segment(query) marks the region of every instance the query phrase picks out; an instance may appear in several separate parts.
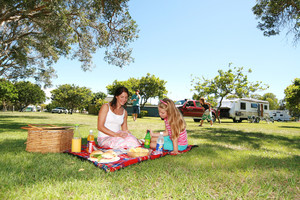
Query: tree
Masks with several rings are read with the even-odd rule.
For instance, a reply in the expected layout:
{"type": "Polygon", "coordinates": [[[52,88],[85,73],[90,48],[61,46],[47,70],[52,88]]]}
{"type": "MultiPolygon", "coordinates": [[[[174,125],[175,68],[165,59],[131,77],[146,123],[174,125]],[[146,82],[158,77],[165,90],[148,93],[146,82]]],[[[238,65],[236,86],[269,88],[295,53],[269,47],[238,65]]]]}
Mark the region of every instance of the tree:
{"type": "Polygon", "coordinates": [[[263,32],[265,36],[270,36],[277,35],[285,28],[287,28],[288,33],[294,33],[294,41],[297,42],[300,37],[300,1],[298,0],[257,0],[256,5],[252,9],[253,12],[259,20],[257,27],[263,32]]]}
{"type": "Polygon", "coordinates": [[[277,110],[279,109],[280,111],[280,106],[278,102],[278,99],[277,99],[275,94],[271,93],[267,93],[262,96],[257,94],[253,94],[252,93],[251,98],[262,100],[268,101],[269,103],[269,110],[277,110]]]}
{"type": "Polygon", "coordinates": [[[103,100],[108,96],[104,93],[102,92],[96,92],[98,93],[93,93],[93,98],[91,102],[93,104],[97,104],[95,103],[99,100],[103,100]]]}
{"type": "Polygon", "coordinates": [[[293,116],[300,116],[300,78],[295,78],[293,82],[294,83],[290,85],[284,90],[285,96],[286,106],[289,110],[290,114],[293,116]]]}
{"type": "Polygon", "coordinates": [[[130,78],[126,81],[121,81],[115,80],[111,85],[107,85],[106,87],[109,95],[114,95],[116,89],[122,86],[127,88],[129,92],[129,97],[133,95],[135,93],[135,89],[138,89],[139,87],[139,79],[134,78],[130,78]]]}
{"type": "Polygon", "coordinates": [[[157,98],[162,98],[168,93],[165,87],[165,85],[167,82],[163,80],[161,80],[157,77],[154,76],[156,75],[150,75],[150,73],[147,73],[147,76],[141,78],[139,83],[138,88],[140,91],[141,98],[142,102],[141,108],[145,107],[144,106],[150,98],[154,98],[159,97],[157,98]]]}
{"type": "Polygon", "coordinates": [[[77,109],[82,110],[87,108],[93,97],[92,92],[89,88],[84,87],[80,87],[73,84],[72,85],[68,84],[63,84],[65,85],[60,85],[58,88],[51,91],[51,97],[52,101],[55,105],[59,105],[63,107],[65,107],[72,110],[77,109]]]}
{"type": "Polygon", "coordinates": [[[106,48],[104,59],[110,64],[122,67],[133,61],[131,54],[132,50],[128,47],[129,43],[134,41],[137,37],[138,32],[136,23],[131,17],[128,11],[128,0],[77,0],[63,1],[29,0],[8,0],[6,1],[1,1],[0,24],[0,77],[4,77],[9,80],[24,79],[32,77],[48,86],[51,85],[51,79],[55,75],[55,71],[51,66],[62,56],[74,59],[78,59],[82,64],[81,66],[83,70],[89,70],[92,66],[92,55],[98,48],[106,48]]]}
{"type": "Polygon", "coordinates": [[[268,101],[269,103],[269,110],[278,110],[279,108],[279,106],[278,99],[277,99],[275,94],[271,93],[267,93],[263,95],[261,99],[262,100],[268,101]]]}
{"type": "MultiPolygon", "coordinates": [[[[261,87],[262,82],[258,82],[254,83],[248,81],[248,77],[243,70],[245,69],[242,67],[236,68],[238,67],[231,68],[231,64],[230,62],[228,71],[218,70],[218,75],[214,78],[210,80],[203,77],[202,78],[196,77],[192,79],[192,83],[193,89],[198,97],[202,97],[219,99],[218,107],[217,109],[217,113],[219,112],[222,101],[224,98],[230,96],[228,95],[233,95],[240,98],[249,96],[251,92],[253,93],[258,90],[262,90],[267,88],[269,86],[261,87]]],[[[247,73],[252,73],[251,69],[249,69],[247,73]]],[[[220,119],[218,115],[217,117],[220,124],[220,119]]]]}
{"type": "Polygon", "coordinates": [[[8,102],[10,102],[14,101],[17,97],[17,92],[15,87],[14,84],[9,81],[5,79],[0,79],[0,100],[2,103],[3,107],[3,111],[6,111],[7,109],[6,107],[8,102]]]}
{"type": "Polygon", "coordinates": [[[16,102],[16,103],[20,108],[25,107],[26,107],[31,104],[33,104],[33,105],[42,103],[46,100],[46,96],[45,92],[41,89],[39,85],[31,83],[32,82],[26,81],[19,81],[21,82],[17,82],[14,84],[16,88],[18,95],[16,102]]]}
{"type": "Polygon", "coordinates": [[[163,98],[167,93],[167,91],[165,87],[166,81],[162,80],[161,80],[153,75],[151,75],[148,72],[146,76],[139,79],[133,78],[131,78],[126,81],[119,81],[115,80],[112,85],[109,85],[105,88],[107,88],[109,94],[113,95],[117,87],[123,86],[129,89],[129,96],[132,96],[135,92],[136,88],[140,90],[141,102],[141,108],[143,108],[150,98],[154,98],[158,97],[159,98],[163,98]]]}
{"type": "Polygon", "coordinates": [[[261,95],[257,94],[252,94],[251,93],[250,98],[257,99],[258,99],[262,100],[263,98],[261,95]]]}

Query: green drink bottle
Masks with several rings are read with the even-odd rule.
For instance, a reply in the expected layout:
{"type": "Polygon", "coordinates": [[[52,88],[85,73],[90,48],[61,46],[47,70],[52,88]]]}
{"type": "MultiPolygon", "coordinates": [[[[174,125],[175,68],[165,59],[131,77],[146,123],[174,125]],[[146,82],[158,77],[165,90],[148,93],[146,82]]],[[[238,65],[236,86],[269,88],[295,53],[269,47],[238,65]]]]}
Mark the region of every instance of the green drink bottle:
{"type": "Polygon", "coordinates": [[[150,130],[147,130],[147,134],[146,132],[144,147],[146,148],[150,148],[150,140],[151,142],[150,130]]]}

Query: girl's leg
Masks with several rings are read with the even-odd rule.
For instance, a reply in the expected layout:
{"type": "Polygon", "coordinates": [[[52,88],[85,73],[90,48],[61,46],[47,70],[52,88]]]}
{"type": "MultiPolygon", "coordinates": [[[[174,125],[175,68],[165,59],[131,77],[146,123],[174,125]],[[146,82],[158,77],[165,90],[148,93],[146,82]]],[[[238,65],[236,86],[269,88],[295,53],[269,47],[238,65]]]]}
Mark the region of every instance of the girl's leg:
{"type": "Polygon", "coordinates": [[[201,120],[201,122],[199,126],[202,126],[204,120],[201,120]]]}

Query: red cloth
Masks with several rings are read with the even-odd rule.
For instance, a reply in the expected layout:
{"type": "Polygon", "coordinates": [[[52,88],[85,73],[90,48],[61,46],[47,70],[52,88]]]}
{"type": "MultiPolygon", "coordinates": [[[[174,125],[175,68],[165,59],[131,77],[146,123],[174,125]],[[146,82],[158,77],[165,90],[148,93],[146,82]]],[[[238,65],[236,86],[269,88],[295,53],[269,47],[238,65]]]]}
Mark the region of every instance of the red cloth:
{"type": "MultiPolygon", "coordinates": [[[[106,171],[107,172],[113,172],[120,169],[131,165],[137,163],[151,159],[149,160],[151,160],[163,157],[167,155],[170,155],[170,151],[163,150],[163,154],[161,154],[155,155],[151,154],[148,156],[139,157],[133,158],[130,157],[126,154],[119,154],[120,160],[110,163],[99,163],[96,161],[93,162],[93,161],[88,160],[89,156],[89,154],[86,150],[86,145],[82,145],[82,150],[80,153],[72,152],[71,153],[71,149],[68,150],[64,152],[78,157],[82,159],[87,160],[91,162],[96,166],[106,171]]],[[[184,153],[189,151],[193,148],[198,146],[196,145],[188,145],[187,149],[183,151],[180,151],[180,153],[184,153]]],[[[98,145],[97,148],[99,148],[98,145]]]]}

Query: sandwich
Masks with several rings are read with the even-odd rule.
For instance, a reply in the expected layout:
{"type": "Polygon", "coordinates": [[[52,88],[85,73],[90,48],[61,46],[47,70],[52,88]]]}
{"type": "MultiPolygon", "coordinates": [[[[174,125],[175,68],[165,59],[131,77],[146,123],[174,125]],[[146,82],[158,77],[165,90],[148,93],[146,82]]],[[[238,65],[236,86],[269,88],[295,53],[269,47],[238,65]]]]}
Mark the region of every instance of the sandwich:
{"type": "Polygon", "coordinates": [[[93,161],[99,161],[102,157],[103,151],[99,150],[95,150],[97,151],[93,151],[90,155],[90,160],[93,161]]]}
{"type": "Polygon", "coordinates": [[[113,150],[109,150],[105,152],[102,154],[103,159],[104,158],[105,158],[109,159],[114,157],[118,157],[117,156],[116,152],[112,151],[113,150]]]}
{"type": "Polygon", "coordinates": [[[93,151],[90,155],[90,160],[92,161],[96,161],[100,163],[108,163],[116,161],[120,159],[115,152],[111,150],[104,152],[103,152],[99,150],[95,151],[93,151]]]}

